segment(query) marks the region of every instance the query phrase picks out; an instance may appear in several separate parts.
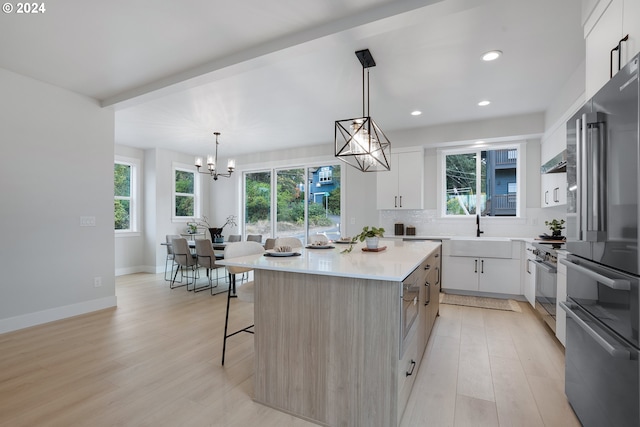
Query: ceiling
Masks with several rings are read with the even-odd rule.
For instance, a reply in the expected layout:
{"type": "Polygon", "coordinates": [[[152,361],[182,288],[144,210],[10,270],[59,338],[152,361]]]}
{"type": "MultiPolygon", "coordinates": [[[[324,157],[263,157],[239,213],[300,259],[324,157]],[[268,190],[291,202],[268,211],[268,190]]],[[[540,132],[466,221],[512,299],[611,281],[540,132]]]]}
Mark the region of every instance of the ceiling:
{"type": "Polygon", "coordinates": [[[32,15],[1,14],[0,23],[0,67],[95,98],[106,108],[115,108],[115,143],[142,148],[157,147],[192,154],[205,154],[213,149],[213,131],[219,131],[221,157],[332,142],[334,121],[362,115],[362,67],[353,52],[368,47],[378,65],[370,70],[371,98],[370,114],[386,133],[403,129],[544,111],[584,59],[584,42],[580,18],[581,0],[329,0],[263,1],[193,0],[185,3],[171,0],[104,1],[94,0],[60,0],[46,4],[46,12],[32,15]],[[496,48],[505,54],[494,62],[483,62],[481,54],[496,48]],[[483,98],[492,101],[488,107],[476,106],[483,98]],[[422,110],[422,116],[410,116],[412,110],[422,110]]]}

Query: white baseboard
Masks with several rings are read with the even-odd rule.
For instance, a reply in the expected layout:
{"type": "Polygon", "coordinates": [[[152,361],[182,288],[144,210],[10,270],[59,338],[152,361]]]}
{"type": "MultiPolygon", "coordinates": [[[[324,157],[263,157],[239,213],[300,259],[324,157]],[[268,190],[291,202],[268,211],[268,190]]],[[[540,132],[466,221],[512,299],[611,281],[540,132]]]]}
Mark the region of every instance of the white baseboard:
{"type": "Polygon", "coordinates": [[[45,310],[4,319],[0,319],[0,334],[55,321],[100,310],[117,306],[117,300],[116,295],[65,306],[53,308],[45,310]]]}
{"type": "Polygon", "coordinates": [[[164,266],[132,266],[134,267],[117,268],[115,271],[115,276],[119,276],[138,273],[150,273],[155,274],[164,272],[164,266]]]}

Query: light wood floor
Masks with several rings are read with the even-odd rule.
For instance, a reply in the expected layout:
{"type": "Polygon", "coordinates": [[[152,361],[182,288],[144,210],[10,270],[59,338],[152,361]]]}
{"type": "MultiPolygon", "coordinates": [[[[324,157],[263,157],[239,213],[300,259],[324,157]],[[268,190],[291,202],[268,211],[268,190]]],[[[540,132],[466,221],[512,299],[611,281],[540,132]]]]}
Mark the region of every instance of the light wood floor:
{"type": "MultiPolygon", "coordinates": [[[[182,288],[170,290],[161,275],[137,274],[117,278],[118,308],[0,335],[0,426],[15,426],[310,426],[315,425],[252,402],[253,335],[241,334],[229,340],[226,367],[220,366],[226,295],[210,296],[208,292],[194,294],[182,288]]],[[[508,312],[443,305],[430,342],[401,426],[579,426],[563,394],[563,350],[526,305],[522,303],[523,313],[508,312]]],[[[232,313],[232,328],[252,323],[252,305],[233,300],[237,304],[232,313]]]]}

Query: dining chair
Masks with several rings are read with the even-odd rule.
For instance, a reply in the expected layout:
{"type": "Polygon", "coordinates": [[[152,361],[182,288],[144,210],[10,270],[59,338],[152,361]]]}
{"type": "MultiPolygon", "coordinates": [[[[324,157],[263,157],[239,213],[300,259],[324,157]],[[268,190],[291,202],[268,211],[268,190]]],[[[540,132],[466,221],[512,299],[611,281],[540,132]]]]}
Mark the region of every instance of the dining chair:
{"type": "Polygon", "coordinates": [[[276,238],[275,245],[275,247],[286,246],[291,246],[292,250],[294,248],[302,248],[303,245],[301,240],[297,238],[293,237],[282,237],[280,238],[276,238]]]}
{"type": "Polygon", "coordinates": [[[196,255],[192,253],[185,238],[177,238],[172,240],[172,247],[175,261],[178,265],[171,283],[170,288],[172,289],[186,285],[188,291],[189,289],[189,285],[193,284],[195,290],[195,286],[197,266],[196,255]],[[175,280],[179,271],[186,276],[186,283],[179,286],[175,286],[175,280]],[[189,284],[189,271],[191,271],[193,282],[189,284]]]}
{"type": "Polygon", "coordinates": [[[251,241],[261,243],[262,241],[262,235],[260,234],[251,234],[247,235],[247,241],[251,241]]]}
{"type": "Polygon", "coordinates": [[[274,248],[276,239],[274,238],[266,238],[264,246],[265,250],[269,250],[274,248]]]}
{"type": "Polygon", "coordinates": [[[195,241],[195,246],[198,266],[205,268],[209,284],[207,287],[195,288],[193,289],[197,292],[207,289],[211,289],[211,294],[214,295],[213,289],[218,287],[220,278],[218,269],[224,266],[216,264],[216,255],[213,249],[211,239],[200,239],[195,241]],[[213,269],[216,273],[216,282],[215,287],[213,284],[213,269]]]}
{"type": "MultiPolygon", "coordinates": [[[[165,263],[165,270],[164,277],[165,281],[171,281],[172,279],[174,269],[176,266],[172,245],[172,240],[176,238],[180,238],[180,235],[166,235],[166,245],[167,251],[165,263]],[[167,278],[168,264],[171,260],[171,270],[167,278]]],[[[180,283],[182,280],[180,278],[180,283]]]]}
{"type": "Polygon", "coordinates": [[[228,242],[238,242],[242,240],[242,236],[240,235],[229,235],[227,241],[228,242]]]}
{"type": "MultiPolygon", "coordinates": [[[[228,333],[229,314],[231,298],[237,298],[242,301],[252,303],[254,302],[254,281],[250,281],[238,283],[236,281],[236,275],[251,272],[252,268],[232,266],[227,266],[230,282],[228,290],[228,294],[225,321],[222,360],[222,365],[224,366],[227,338],[231,337],[242,332],[255,333],[252,329],[254,325],[247,326],[232,333],[228,333]]],[[[257,254],[263,254],[264,248],[260,243],[252,241],[245,241],[243,242],[237,242],[229,244],[225,247],[224,254],[224,258],[228,259],[257,254]]]]}

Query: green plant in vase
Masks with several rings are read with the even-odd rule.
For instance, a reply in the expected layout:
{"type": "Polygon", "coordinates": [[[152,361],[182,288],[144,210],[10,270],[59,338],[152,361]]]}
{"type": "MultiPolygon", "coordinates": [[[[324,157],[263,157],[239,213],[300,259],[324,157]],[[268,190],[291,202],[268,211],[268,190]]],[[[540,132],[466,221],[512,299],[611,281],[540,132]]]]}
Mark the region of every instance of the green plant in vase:
{"type": "Polygon", "coordinates": [[[352,238],[349,247],[340,253],[348,253],[352,251],[354,244],[358,241],[362,242],[367,241],[367,248],[374,249],[378,247],[378,242],[380,237],[384,237],[385,228],[380,227],[380,228],[365,226],[360,234],[357,235],[352,238]]]}
{"type": "Polygon", "coordinates": [[[545,225],[549,227],[552,232],[552,236],[558,238],[562,238],[562,231],[565,227],[564,228],[565,220],[563,219],[560,220],[554,219],[550,221],[545,221],[545,225]]]}

